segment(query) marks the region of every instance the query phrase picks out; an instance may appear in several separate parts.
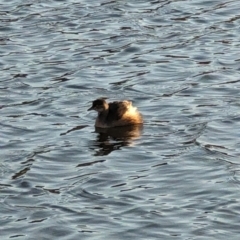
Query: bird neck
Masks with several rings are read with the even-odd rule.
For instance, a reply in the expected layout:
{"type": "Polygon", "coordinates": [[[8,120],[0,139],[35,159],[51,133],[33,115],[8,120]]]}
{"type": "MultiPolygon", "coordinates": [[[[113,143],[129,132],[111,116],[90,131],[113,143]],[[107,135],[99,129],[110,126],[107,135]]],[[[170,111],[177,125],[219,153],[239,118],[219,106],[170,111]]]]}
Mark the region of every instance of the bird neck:
{"type": "Polygon", "coordinates": [[[105,110],[98,113],[98,118],[101,120],[105,120],[107,116],[109,111],[108,108],[106,109],[105,110]]]}

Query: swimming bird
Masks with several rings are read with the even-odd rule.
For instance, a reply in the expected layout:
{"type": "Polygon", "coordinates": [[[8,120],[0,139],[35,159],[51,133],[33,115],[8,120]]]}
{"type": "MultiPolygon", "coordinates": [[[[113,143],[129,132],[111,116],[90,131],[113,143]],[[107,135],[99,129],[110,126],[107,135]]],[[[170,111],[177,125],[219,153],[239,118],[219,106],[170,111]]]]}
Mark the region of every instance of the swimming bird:
{"type": "Polygon", "coordinates": [[[109,128],[123,126],[127,126],[131,125],[142,124],[143,120],[142,116],[137,109],[137,108],[132,106],[132,102],[127,100],[121,101],[116,101],[108,103],[105,99],[99,98],[101,99],[97,99],[92,102],[92,106],[87,111],[94,110],[98,112],[98,114],[97,118],[95,122],[95,127],[102,128],[109,128]]]}

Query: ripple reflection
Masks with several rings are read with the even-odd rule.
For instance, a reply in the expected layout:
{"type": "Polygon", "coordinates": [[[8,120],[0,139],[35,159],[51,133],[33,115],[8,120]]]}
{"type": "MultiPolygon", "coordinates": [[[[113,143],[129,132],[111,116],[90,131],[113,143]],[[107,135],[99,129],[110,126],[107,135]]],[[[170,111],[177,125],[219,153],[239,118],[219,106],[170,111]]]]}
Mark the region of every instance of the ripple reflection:
{"type": "Polygon", "coordinates": [[[94,143],[91,147],[91,149],[96,151],[94,155],[95,156],[102,156],[110,154],[112,151],[121,149],[124,146],[130,146],[134,145],[134,141],[140,137],[142,133],[143,129],[143,125],[134,125],[132,126],[127,126],[109,129],[95,128],[95,132],[98,133],[97,137],[94,143]]]}

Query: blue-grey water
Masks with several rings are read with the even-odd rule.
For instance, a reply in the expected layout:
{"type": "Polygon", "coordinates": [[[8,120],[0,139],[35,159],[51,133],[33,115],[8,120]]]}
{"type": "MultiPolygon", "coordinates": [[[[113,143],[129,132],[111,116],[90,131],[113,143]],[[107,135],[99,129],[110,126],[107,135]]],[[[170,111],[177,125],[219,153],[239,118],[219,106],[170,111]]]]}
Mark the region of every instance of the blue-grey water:
{"type": "Polygon", "coordinates": [[[0,2],[0,202],[0,239],[131,239],[238,240],[240,235],[240,35],[240,0],[173,0],[129,1],[107,0],[85,1],[70,0],[66,1],[27,1],[12,0],[0,2]],[[142,112],[145,121],[143,129],[135,127],[129,130],[105,132],[95,131],[94,124],[96,113],[86,111],[97,97],[107,97],[110,101],[128,99],[142,112]]]}

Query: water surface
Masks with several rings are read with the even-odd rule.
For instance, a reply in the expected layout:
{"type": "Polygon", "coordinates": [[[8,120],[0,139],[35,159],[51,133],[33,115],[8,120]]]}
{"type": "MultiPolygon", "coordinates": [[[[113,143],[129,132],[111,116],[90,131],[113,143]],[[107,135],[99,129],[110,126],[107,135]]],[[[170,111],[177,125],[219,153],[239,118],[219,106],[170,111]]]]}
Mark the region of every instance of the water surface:
{"type": "Polygon", "coordinates": [[[0,174],[0,223],[1,239],[63,239],[195,239],[200,240],[239,239],[239,227],[240,201],[239,185],[240,125],[239,110],[240,104],[239,45],[240,1],[199,1],[195,0],[163,1],[112,1],[100,0],[92,2],[86,1],[52,1],[22,2],[15,0],[0,4],[0,66],[1,70],[0,85],[0,145],[1,149],[0,174]],[[97,114],[87,112],[92,100],[98,97],[106,97],[110,100],[131,99],[143,114],[145,121],[144,128],[126,129],[122,131],[99,131],[94,129],[94,120],[97,114]]]}

